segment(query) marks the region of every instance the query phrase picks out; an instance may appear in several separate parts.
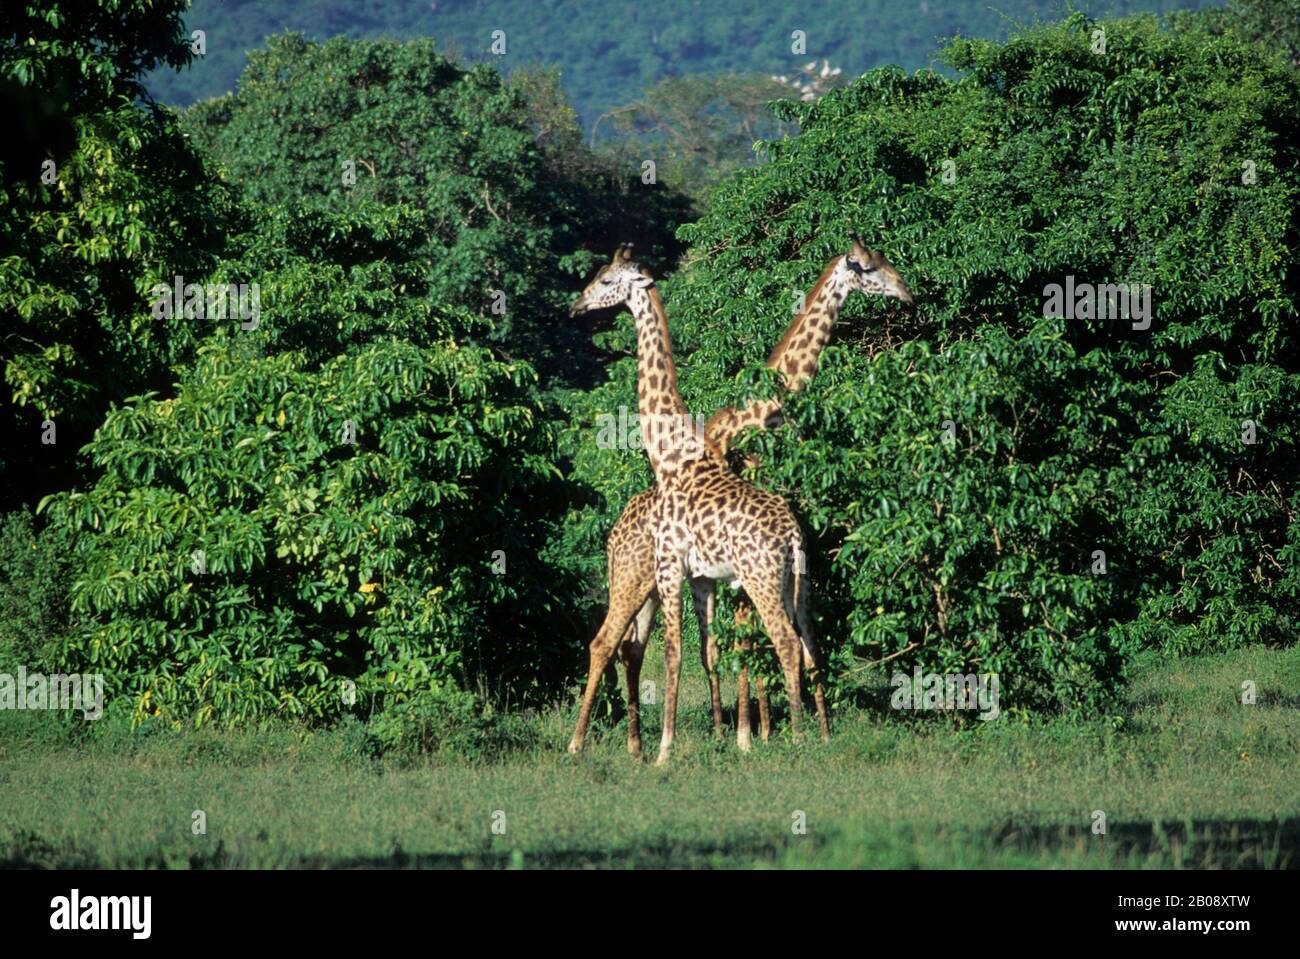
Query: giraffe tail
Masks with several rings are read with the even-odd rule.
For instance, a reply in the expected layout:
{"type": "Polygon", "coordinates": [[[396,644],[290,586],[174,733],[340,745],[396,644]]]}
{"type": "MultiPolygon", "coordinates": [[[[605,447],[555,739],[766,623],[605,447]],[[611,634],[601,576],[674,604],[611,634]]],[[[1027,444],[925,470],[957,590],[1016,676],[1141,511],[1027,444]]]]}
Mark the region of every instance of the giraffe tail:
{"type": "Polygon", "coordinates": [[[795,612],[793,626],[799,638],[805,654],[809,661],[813,660],[813,652],[808,640],[799,625],[804,618],[805,611],[800,608],[806,601],[804,586],[802,579],[806,572],[806,557],[802,547],[800,534],[796,532],[791,541],[793,584],[793,608],[795,612]]]}

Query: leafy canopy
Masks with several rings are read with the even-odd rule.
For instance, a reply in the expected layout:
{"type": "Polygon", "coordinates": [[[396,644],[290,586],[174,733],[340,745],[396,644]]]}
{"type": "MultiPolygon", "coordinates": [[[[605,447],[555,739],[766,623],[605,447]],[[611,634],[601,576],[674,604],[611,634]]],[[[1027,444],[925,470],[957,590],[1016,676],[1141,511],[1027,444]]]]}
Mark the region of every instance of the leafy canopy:
{"type": "Polygon", "coordinates": [[[489,66],[463,67],[437,52],[429,39],[402,43],[337,39],[319,45],[292,34],[271,38],[266,50],[252,54],[237,93],[191,107],[184,124],[251,204],[342,211],[367,203],[414,208],[422,222],[410,252],[427,273],[429,297],[439,307],[460,307],[493,320],[485,336],[498,350],[536,364],[548,383],[587,384],[596,372],[595,358],[581,329],[556,320],[566,315],[571,290],[594,260],[590,248],[603,248],[615,233],[671,253],[671,231],[685,207],[665,190],[637,183],[632,197],[630,177],[573,160],[576,145],[563,139],[565,117],[557,116],[544,79],[511,87],[489,66]]]}
{"type": "MultiPolygon", "coordinates": [[[[1006,702],[1015,708],[1093,708],[1118,678],[1125,654],[1144,644],[1178,651],[1294,638],[1297,618],[1296,343],[1297,77],[1283,65],[1237,40],[1194,29],[1163,33],[1153,18],[1100,22],[1077,17],[996,43],[960,39],[944,51],[959,79],[882,68],[810,105],[779,103],[780,116],[800,125],[801,136],[767,145],[768,163],[736,174],[714,193],[707,215],[680,232],[690,245],[686,267],[664,290],[688,409],[706,414],[773,388],[758,368],[788,322],[790,305],[856,230],[881,246],[918,293],[915,311],[851,297],[815,381],[787,405],[787,427],[748,443],[763,454],[763,482],[793,500],[816,536],[810,552],[823,640],[839,673],[890,656],[890,668],[1001,672],[1006,702]],[[1072,276],[1079,282],[1150,284],[1151,327],[1136,331],[1132,320],[1049,316],[1046,290],[1072,276]],[[1246,419],[1257,425],[1254,444],[1241,442],[1246,419]],[[1105,29],[1105,53],[1094,52],[1096,29],[1105,29]]],[[[607,505],[575,513],[567,532],[574,547],[587,549],[649,475],[635,452],[597,448],[592,418],[635,402],[635,365],[628,359],[588,398],[566,442],[575,450],[576,476],[604,493],[607,505]]],[[[628,323],[611,335],[610,348],[634,348],[628,323]]]]}
{"type": "Polygon", "coordinates": [[[77,534],[79,555],[70,603],[80,622],[60,651],[60,667],[101,670],[138,717],[231,722],[280,717],[326,720],[354,708],[386,708],[412,699],[470,690],[516,701],[554,693],[571,653],[566,644],[546,654],[544,636],[574,633],[572,581],[543,560],[559,497],[552,436],[530,367],[456,340],[482,323],[472,315],[433,310],[418,285],[421,272],[401,241],[411,222],[377,205],[363,212],[285,214],[267,223],[239,260],[269,284],[258,329],[247,331],[232,323],[207,338],[169,396],[145,395],[110,413],[86,451],[100,476],[88,491],[57,494],[45,505],[56,526],[77,534]],[[355,682],[356,699],[345,697],[343,680],[355,682]]]}
{"type": "Polygon", "coordinates": [[[195,338],[180,318],[158,319],[149,314],[149,289],[179,274],[198,276],[208,271],[223,239],[216,225],[226,222],[229,208],[167,111],[139,101],[144,92],[137,75],[158,63],[181,66],[190,54],[181,41],[182,1],[96,3],[83,11],[52,2],[8,3],[0,15],[0,103],[15,127],[0,145],[0,352],[5,387],[0,398],[0,431],[13,438],[0,453],[0,511],[37,498],[39,494],[71,482],[77,474],[75,456],[111,402],[167,382],[169,365],[188,353],[195,338]],[[57,443],[41,444],[42,422],[55,421],[57,443]]]}

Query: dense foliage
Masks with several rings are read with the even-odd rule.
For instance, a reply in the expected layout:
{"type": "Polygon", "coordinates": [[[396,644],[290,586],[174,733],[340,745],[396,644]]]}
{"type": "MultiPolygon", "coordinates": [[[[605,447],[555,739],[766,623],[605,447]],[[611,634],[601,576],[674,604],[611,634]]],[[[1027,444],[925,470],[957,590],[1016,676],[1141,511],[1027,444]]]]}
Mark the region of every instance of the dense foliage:
{"type": "Polygon", "coordinates": [[[580,628],[566,613],[565,574],[542,562],[553,511],[561,506],[551,437],[529,368],[455,341],[476,321],[391,292],[419,285],[420,264],[404,249],[419,224],[376,208],[367,215],[322,214],[270,222],[240,262],[263,275],[270,291],[258,329],[221,331],[208,339],[169,397],[143,396],[110,414],[87,449],[100,477],[89,491],[58,495],[47,508],[57,525],[78,532],[81,552],[71,607],[86,623],[70,636],[58,665],[103,671],[114,694],[129,694],[138,714],[235,720],[275,716],[317,718],[455,689],[476,689],[507,700],[551,693],[572,653],[561,639],[580,628]],[[345,698],[342,679],[355,680],[356,700],[345,698]]]}
{"type": "Polygon", "coordinates": [[[684,207],[662,188],[636,182],[634,198],[628,195],[631,178],[589,166],[575,171],[554,162],[546,141],[539,146],[529,90],[505,85],[498,73],[484,65],[466,69],[435,52],[432,40],[405,43],[335,40],[319,45],[290,34],[272,39],[266,51],[253,54],[236,94],[201,104],[186,112],[185,127],[254,205],[296,204],[313,209],[346,210],[358,204],[409,205],[424,219],[420,230],[409,242],[428,273],[428,296],[437,304],[458,306],[494,319],[488,338],[500,349],[533,362],[547,379],[582,383],[597,369],[585,334],[554,319],[565,314],[572,288],[592,261],[591,247],[603,248],[617,236],[635,235],[644,245],[672,252],[671,230],[684,207]]]}
{"type": "Polygon", "coordinates": [[[74,569],[74,540],[69,530],[52,526],[40,529],[27,511],[15,511],[0,517],[0,670],[12,674],[21,666],[31,670],[50,671],[57,649],[67,630],[69,591],[74,569]]]}
{"type": "Polygon", "coordinates": [[[655,163],[656,178],[704,203],[709,190],[739,167],[754,160],[752,145],[760,139],[779,139],[797,132],[793,125],[776,119],[768,107],[772,100],[796,97],[798,90],[763,75],[728,74],[717,76],[672,77],[651,86],[641,97],[598,118],[593,125],[592,140],[601,142],[615,161],[627,168],[639,168],[649,159],[655,163]]]}
{"type": "MultiPolygon", "coordinates": [[[[501,285],[508,295],[562,304],[561,283],[586,260],[561,211],[612,181],[577,187],[548,154],[521,92],[506,92],[490,70],[463,71],[419,44],[334,50],[372,68],[353,93],[397,62],[395,84],[373,94],[410,110],[405,135],[429,141],[428,170],[388,192],[368,189],[364,173],[348,196],[272,171],[281,156],[310,168],[310,147],[270,120],[285,104],[274,84],[235,103],[212,104],[187,126],[216,140],[250,114],[261,128],[240,145],[235,168],[214,144],[205,164],[169,112],[139,102],[133,73],[149,55],[119,53],[110,39],[139,36],[175,54],[178,22],[172,7],[141,7],[119,30],[32,7],[14,37],[61,30],[47,45],[14,43],[25,57],[7,62],[28,96],[76,55],[113,87],[101,97],[68,94],[64,108],[86,112],[70,149],[99,150],[100,167],[72,159],[49,190],[6,166],[6,187],[27,204],[30,220],[10,223],[23,253],[6,259],[5,310],[28,323],[7,341],[13,398],[57,419],[60,452],[84,443],[62,415],[73,407],[98,426],[80,461],[55,479],[35,475],[25,494],[80,487],[45,498],[40,528],[21,510],[6,518],[0,569],[5,661],[105,673],[111,710],[186,721],[329,717],[352,709],[410,715],[418,731],[428,714],[465,717],[478,695],[506,703],[552,696],[577,657],[574,580],[548,556],[556,514],[564,508],[550,423],[530,364],[472,344],[493,341],[512,315],[488,310],[477,283],[506,259],[523,267],[501,285]],[[225,287],[258,290],[256,316],[238,315],[211,291],[225,287]],[[436,137],[414,102],[440,83],[450,92],[432,108],[449,128],[436,137]],[[198,283],[201,292],[160,309],[159,288],[198,283]]],[[[317,104],[309,116],[335,128],[332,106],[360,125],[379,121],[347,96],[317,104]]],[[[311,69],[329,70],[297,37],[284,40],[309,61],[297,90],[314,98],[311,69]]],[[[23,429],[18,451],[30,461],[43,452],[39,429],[23,429]]],[[[386,142],[367,126],[365,142],[386,142]]]]}
{"type": "MultiPolygon", "coordinates": [[[[852,298],[816,379],[789,407],[788,426],[750,441],[763,454],[765,483],[794,499],[816,537],[812,557],[824,636],[840,676],[857,661],[894,656],[894,667],[998,671],[1012,707],[1090,708],[1117,677],[1125,654],[1142,644],[1183,651],[1294,638],[1300,607],[1294,410],[1300,395],[1295,336],[1298,97],[1297,76],[1245,44],[1196,31],[1163,34],[1152,20],[1095,23],[1078,16],[1000,44],[959,40],[945,51],[960,80],[880,69],[810,106],[781,105],[803,134],[768,146],[769,163],[735,176],[714,195],[708,215],[681,232],[691,244],[687,267],[665,289],[689,409],[704,413],[751,395],[770,380],[752,371],[779,337],[796,291],[807,288],[854,229],[870,234],[919,294],[914,313],[852,298]],[[1145,331],[1126,319],[1051,317],[1046,288],[1070,276],[1080,282],[1151,284],[1154,317],[1145,331]],[[1256,424],[1253,446],[1242,440],[1246,420],[1256,424]],[[1106,53],[1093,52],[1102,26],[1106,53]]],[[[648,475],[640,456],[596,447],[590,418],[634,401],[634,366],[627,360],[592,394],[572,437],[579,475],[607,493],[609,508],[576,515],[569,532],[576,549],[589,545],[648,475]]]]}
{"type": "Polygon", "coordinates": [[[7,3],[0,15],[0,102],[14,128],[0,146],[0,352],[5,390],[0,402],[0,430],[7,439],[0,453],[0,511],[74,481],[76,451],[90,436],[110,402],[168,382],[168,365],[187,354],[195,337],[185,324],[150,316],[147,293],[156,281],[207,272],[222,238],[216,227],[226,220],[226,206],[168,112],[140,105],[139,72],[161,62],[176,67],[188,61],[189,51],[180,43],[182,2],[141,2],[104,4],[76,13],[57,3],[7,3]],[[42,441],[47,419],[55,424],[55,433],[42,441]]]}
{"type": "Polygon", "coordinates": [[[1193,13],[1181,12],[1171,17],[1171,24],[1177,29],[1187,22],[1199,29],[1205,29],[1215,33],[1226,33],[1270,51],[1281,57],[1293,67],[1300,67],[1300,0],[1232,0],[1223,8],[1210,7],[1193,13]]]}

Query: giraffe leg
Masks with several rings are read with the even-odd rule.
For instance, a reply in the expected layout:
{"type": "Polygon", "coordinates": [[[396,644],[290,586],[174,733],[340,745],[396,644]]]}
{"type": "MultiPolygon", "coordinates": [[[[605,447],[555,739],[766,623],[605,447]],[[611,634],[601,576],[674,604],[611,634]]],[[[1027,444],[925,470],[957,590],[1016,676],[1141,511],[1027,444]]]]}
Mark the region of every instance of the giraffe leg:
{"type": "Polygon", "coordinates": [[[656,572],[656,582],[664,614],[665,632],[664,652],[666,669],[663,715],[663,730],[656,764],[661,765],[668,761],[675,735],[675,724],[681,657],[681,586],[682,570],[680,561],[675,557],[670,557],[660,564],[656,572]]]}
{"type": "Polygon", "coordinates": [[[799,738],[802,704],[800,694],[800,666],[799,639],[785,612],[781,597],[782,589],[777,583],[765,583],[750,589],[750,580],[746,578],[747,589],[761,618],[766,631],[776,647],[783,671],[790,707],[790,714],[793,739],[797,742],[799,738]]]}
{"type": "MultiPolygon", "coordinates": [[[[752,750],[752,740],[749,701],[749,680],[747,664],[742,662],[738,680],[737,703],[737,747],[744,752],[752,750]]],[[[751,639],[746,638],[739,641],[739,646],[743,653],[748,654],[753,645],[751,639]]],[[[738,623],[742,622],[740,608],[736,613],[736,619],[738,623]]]]}
{"type": "Polygon", "coordinates": [[[628,717],[628,752],[633,755],[640,755],[642,745],[639,722],[639,689],[641,668],[658,604],[657,596],[652,594],[638,612],[630,629],[631,635],[626,638],[620,648],[620,657],[624,665],[627,683],[628,717]]]}
{"type": "Polygon", "coordinates": [[[720,685],[717,669],[719,654],[712,627],[715,613],[716,591],[714,581],[706,578],[693,578],[691,582],[694,606],[700,633],[700,658],[709,679],[712,711],[715,735],[721,735],[723,730],[720,685]]]}
{"type": "Polygon", "coordinates": [[[568,747],[569,753],[576,753],[582,749],[592,710],[602,677],[629,625],[635,612],[643,605],[645,596],[631,591],[623,591],[611,599],[611,603],[604,622],[589,647],[589,673],[576,727],[568,747]]]}
{"type": "Polygon", "coordinates": [[[770,738],[771,722],[770,700],[766,688],[765,680],[760,674],[755,680],[758,703],[760,736],[763,742],[767,742],[770,738]]]}
{"type": "MultiPolygon", "coordinates": [[[[792,595],[793,618],[801,643],[801,659],[806,665],[807,672],[814,689],[815,700],[821,734],[824,741],[829,741],[829,726],[823,682],[820,669],[820,654],[812,629],[810,609],[811,592],[807,576],[800,576],[796,595],[792,595]]],[[[789,591],[794,594],[793,588],[789,591]]]]}
{"type": "MultiPolygon", "coordinates": [[[[764,677],[759,673],[754,680],[756,695],[758,702],[760,737],[765,742],[769,741],[771,727],[770,718],[770,702],[767,691],[764,677]]],[[[746,625],[751,621],[754,609],[746,599],[737,605],[735,618],[738,625],[746,625]]],[[[751,651],[753,647],[752,641],[744,648],[751,651]]],[[[742,671],[748,680],[747,669],[742,666],[742,671]]]]}

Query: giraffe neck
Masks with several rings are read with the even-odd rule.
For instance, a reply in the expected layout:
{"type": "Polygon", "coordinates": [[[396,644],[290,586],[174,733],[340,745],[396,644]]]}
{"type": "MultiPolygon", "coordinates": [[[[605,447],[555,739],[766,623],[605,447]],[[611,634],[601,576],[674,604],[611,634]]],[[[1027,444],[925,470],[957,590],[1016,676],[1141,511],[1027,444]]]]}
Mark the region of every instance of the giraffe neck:
{"type": "MultiPolygon", "coordinates": [[[[799,392],[816,371],[820,354],[828,343],[836,320],[850,289],[850,277],[844,256],[833,259],[806,295],[804,307],[794,319],[767,360],[766,367],[780,371],[785,388],[790,392],[799,392]]],[[[705,431],[709,442],[723,454],[734,437],[745,428],[765,429],[779,420],[780,399],[770,398],[753,401],[741,409],[723,408],[710,418],[705,431]]]]}
{"type": "Polygon", "coordinates": [[[849,292],[849,273],[844,256],[831,261],[806,296],[804,308],[795,318],[767,360],[767,368],[779,370],[787,390],[793,392],[800,390],[816,371],[818,359],[829,340],[837,317],[849,292]]]}
{"type": "Polygon", "coordinates": [[[667,320],[657,288],[652,284],[646,287],[634,289],[626,302],[636,320],[638,347],[638,410],[642,440],[657,481],[671,477],[686,463],[708,455],[701,428],[691,419],[679,394],[667,320]]]}

